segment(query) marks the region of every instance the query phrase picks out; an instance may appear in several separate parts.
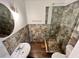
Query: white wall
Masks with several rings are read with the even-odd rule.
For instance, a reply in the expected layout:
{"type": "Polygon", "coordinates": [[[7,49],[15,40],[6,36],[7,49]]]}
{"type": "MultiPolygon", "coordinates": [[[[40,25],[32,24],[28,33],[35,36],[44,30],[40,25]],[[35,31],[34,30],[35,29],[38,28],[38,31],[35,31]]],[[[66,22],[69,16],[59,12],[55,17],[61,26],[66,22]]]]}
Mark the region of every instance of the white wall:
{"type": "Polygon", "coordinates": [[[66,0],[65,3],[68,4],[69,4],[73,2],[78,0],[66,0]]]}
{"type": "MultiPolygon", "coordinates": [[[[58,5],[63,6],[64,6],[68,4],[73,2],[74,1],[76,0],[26,0],[26,10],[27,18],[28,22],[27,20],[28,24],[45,24],[45,10],[46,6],[52,6],[53,4],[53,2],[56,6],[60,6],[58,5]]],[[[49,16],[48,19],[49,22],[48,23],[49,25],[51,18],[50,17],[52,16],[49,16]]],[[[51,11],[50,9],[50,11],[49,14],[51,11]]],[[[52,8],[51,7],[51,9],[52,9],[52,8]]],[[[50,15],[51,15],[51,14],[50,13],[50,15]]]]}
{"type": "Polygon", "coordinates": [[[27,16],[28,24],[45,24],[45,21],[44,23],[45,19],[45,7],[51,4],[53,0],[26,0],[26,10],[27,16]]]}
{"type": "Polygon", "coordinates": [[[17,14],[14,15],[15,21],[15,27],[14,32],[16,32],[20,29],[24,27],[27,23],[26,16],[26,11],[25,4],[25,0],[14,0],[14,5],[16,10],[18,11],[17,14]],[[17,16],[17,17],[16,18],[16,16],[17,16]]]}
{"type": "MultiPolygon", "coordinates": [[[[46,6],[50,6],[54,3],[63,3],[66,1],[62,0],[26,0],[26,10],[27,16],[28,24],[45,24],[45,15],[46,13],[45,12],[46,6]]],[[[59,5],[60,4],[58,4],[58,5],[59,5]]]]}
{"type": "Polygon", "coordinates": [[[8,6],[10,5],[12,0],[0,0],[0,3],[2,3],[8,6]]]}

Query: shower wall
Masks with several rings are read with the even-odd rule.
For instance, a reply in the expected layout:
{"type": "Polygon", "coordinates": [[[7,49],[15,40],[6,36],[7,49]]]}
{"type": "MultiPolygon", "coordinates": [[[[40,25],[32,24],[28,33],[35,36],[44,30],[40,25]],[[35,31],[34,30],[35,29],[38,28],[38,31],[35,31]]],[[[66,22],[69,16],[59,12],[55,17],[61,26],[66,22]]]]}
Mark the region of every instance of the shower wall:
{"type": "Polygon", "coordinates": [[[52,13],[51,26],[51,34],[52,38],[56,39],[57,40],[57,44],[58,42],[61,47],[62,49],[63,50],[65,51],[66,46],[68,43],[68,42],[70,39],[73,32],[74,31],[78,30],[77,29],[78,24],[77,26],[78,22],[79,16],[79,1],[77,1],[75,2],[70,4],[66,6],[53,6],[52,9],[52,13]]]}

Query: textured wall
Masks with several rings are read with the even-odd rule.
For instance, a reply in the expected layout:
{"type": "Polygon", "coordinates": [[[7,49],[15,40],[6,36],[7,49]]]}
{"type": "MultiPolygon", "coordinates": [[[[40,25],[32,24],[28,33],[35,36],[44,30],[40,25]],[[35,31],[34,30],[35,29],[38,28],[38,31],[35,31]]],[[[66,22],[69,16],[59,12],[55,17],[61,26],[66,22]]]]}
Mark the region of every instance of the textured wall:
{"type": "Polygon", "coordinates": [[[30,26],[29,24],[29,28],[31,40],[33,42],[41,42],[48,37],[44,36],[47,34],[48,36],[49,34],[50,25],[48,24],[49,25],[43,24],[31,24],[30,26]]]}
{"type": "Polygon", "coordinates": [[[28,30],[28,26],[25,27],[21,29],[21,30],[14,34],[10,37],[8,38],[4,41],[4,45],[5,45],[7,49],[10,54],[12,53],[19,43],[25,42],[29,42],[28,30]]]}
{"type": "Polygon", "coordinates": [[[70,4],[66,6],[53,6],[53,8],[52,12],[53,10],[52,15],[51,26],[52,24],[51,31],[52,37],[55,38],[60,45],[63,51],[65,51],[65,48],[68,42],[71,37],[71,35],[74,29],[77,24],[79,17],[79,1],[77,1],[75,2],[70,4]]]}

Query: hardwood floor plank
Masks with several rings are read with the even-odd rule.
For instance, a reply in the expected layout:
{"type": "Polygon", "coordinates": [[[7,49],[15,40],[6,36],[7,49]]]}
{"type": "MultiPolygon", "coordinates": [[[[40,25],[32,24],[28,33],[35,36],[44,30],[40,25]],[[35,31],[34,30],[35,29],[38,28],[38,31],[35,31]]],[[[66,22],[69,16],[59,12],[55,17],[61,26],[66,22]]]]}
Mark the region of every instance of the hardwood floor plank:
{"type": "Polygon", "coordinates": [[[50,58],[51,54],[46,53],[44,42],[31,42],[31,51],[29,55],[30,59],[31,57],[34,58],[50,58]]]}

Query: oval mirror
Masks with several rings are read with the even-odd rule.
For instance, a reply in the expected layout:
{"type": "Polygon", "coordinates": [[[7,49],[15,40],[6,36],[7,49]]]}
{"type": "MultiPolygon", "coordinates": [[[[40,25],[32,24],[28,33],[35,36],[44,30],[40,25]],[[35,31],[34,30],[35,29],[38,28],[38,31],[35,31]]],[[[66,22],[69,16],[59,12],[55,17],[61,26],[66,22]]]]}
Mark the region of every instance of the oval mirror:
{"type": "Polygon", "coordinates": [[[0,4],[0,37],[2,38],[10,35],[12,32],[14,28],[14,21],[11,14],[10,10],[4,5],[1,3],[0,4]]]}

